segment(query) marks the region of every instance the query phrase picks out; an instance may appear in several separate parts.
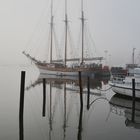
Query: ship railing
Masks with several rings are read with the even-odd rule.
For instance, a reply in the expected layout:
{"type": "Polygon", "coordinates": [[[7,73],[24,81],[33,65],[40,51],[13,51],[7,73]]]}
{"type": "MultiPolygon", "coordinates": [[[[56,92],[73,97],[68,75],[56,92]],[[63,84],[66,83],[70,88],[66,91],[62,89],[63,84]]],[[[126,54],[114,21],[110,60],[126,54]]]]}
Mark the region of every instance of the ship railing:
{"type": "Polygon", "coordinates": [[[124,83],[124,79],[126,78],[118,77],[112,77],[111,80],[113,83],[122,84],[124,83]]]}
{"type": "MultiPolygon", "coordinates": [[[[111,79],[112,83],[118,84],[122,84],[126,85],[130,87],[132,87],[132,82],[130,81],[126,82],[128,81],[125,81],[125,78],[115,77],[114,77],[111,79]]],[[[140,82],[135,82],[135,86],[136,88],[140,88],[140,82]]]]}
{"type": "MultiPolygon", "coordinates": [[[[84,61],[102,61],[103,59],[103,57],[94,57],[90,58],[83,58],[84,61]]],[[[66,59],[67,62],[78,61],[79,63],[80,59],[81,58],[69,58],[71,59],[66,59]]],[[[63,59],[59,59],[57,60],[53,60],[54,63],[59,63],[65,61],[63,59]]]]}

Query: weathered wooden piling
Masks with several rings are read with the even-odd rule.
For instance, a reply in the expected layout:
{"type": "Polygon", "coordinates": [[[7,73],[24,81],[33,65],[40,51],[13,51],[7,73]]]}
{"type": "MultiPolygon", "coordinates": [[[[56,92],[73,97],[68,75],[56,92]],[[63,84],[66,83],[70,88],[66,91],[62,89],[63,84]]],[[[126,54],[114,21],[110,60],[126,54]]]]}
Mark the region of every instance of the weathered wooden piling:
{"type": "Polygon", "coordinates": [[[44,118],[46,115],[46,79],[43,79],[43,102],[42,115],[44,118]]]}
{"type": "Polygon", "coordinates": [[[90,77],[88,75],[87,80],[87,91],[88,89],[87,96],[87,108],[89,111],[90,105],[90,77]]]}
{"type": "Polygon", "coordinates": [[[79,121],[78,132],[77,139],[80,140],[82,139],[82,134],[81,136],[82,132],[82,123],[83,109],[83,95],[82,82],[81,77],[81,73],[79,70],[79,80],[80,94],[80,110],[79,121]]]}
{"type": "Polygon", "coordinates": [[[135,120],[135,79],[132,79],[132,122],[136,121],[135,120]]]}
{"type": "Polygon", "coordinates": [[[20,105],[19,114],[20,116],[23,112],[24,108],[24,95],[25,81],[25,71],[22,71],[21,74],[21,79],[20,92],[20,105]]]}
{"type": "Polygon", "coordinates": [[[25,71],[22,71],[21,73],[21,77],[20,92],[20,99],[19,114],[19,136],[20,140],[24,140],[24,124],[23,120],[24,110],[24,96],[25,82],[25,71]]]}
{"type": "Polygon", "coordinates": [[[132,90],[133,96],[133,100],[135,100],[135,79],[132,79],[132,90]]]}

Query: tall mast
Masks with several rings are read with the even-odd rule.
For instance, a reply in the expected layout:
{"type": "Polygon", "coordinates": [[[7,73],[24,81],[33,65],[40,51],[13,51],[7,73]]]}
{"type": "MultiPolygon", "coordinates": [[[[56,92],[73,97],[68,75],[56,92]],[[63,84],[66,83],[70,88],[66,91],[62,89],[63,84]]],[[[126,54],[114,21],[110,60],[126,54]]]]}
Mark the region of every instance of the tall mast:
{"type": "Polygon", "coordinates": [[[135,60],[134,62],[135,53],[135,49],[137,48],[133,48],[132,59],[132,63],[134,68],[135,60]]]}
{"type": "Polygon", "coordinates": [[[81,16],[82,30],[82,57],[81,64],[83,64],[84,58],[84,25],[85,21],[84,14],[83,1],[84,0],[81,0],[81,16]]]}
{"type": "Polygon", "coordinates": [[[52,54],[53,40],[53,23],[54,25],[53,18],[53,0],[51,0],[51,24],[50,22],[51,30],[51,38],[50,51],[50,63],[52,63],[52,54]]]}
{"type": "Polygon", "coordinates": [[[65,21],[64,19],[65,25],[65,52],[64,63],[66,67],[67,55],[67,43],[68,29],[68,22],[67,9],[67,0],[65,0],[65,21]]]}

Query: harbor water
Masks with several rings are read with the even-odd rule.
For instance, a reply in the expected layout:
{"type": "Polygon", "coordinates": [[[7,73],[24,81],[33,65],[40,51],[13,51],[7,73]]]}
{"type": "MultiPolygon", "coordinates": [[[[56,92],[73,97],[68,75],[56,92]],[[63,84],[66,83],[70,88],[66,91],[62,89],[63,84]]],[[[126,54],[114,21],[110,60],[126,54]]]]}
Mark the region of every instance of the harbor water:
{"type": "Polygon", "coordinates": [[[0,69],[1,73],[0,74],[0,140],[94,140],[138,140],[140,137],[140,101],[136,101],[135,115],[131,112],[133,112],[132,102],[131,99],[126,98],[118,96],[113,92],[108,84],[108,78],[102,78],[90,79],[88,84],[87,76],[81,80],[81,87],[79,85],[79,79],[62,79],[62,77],[47,77],[43,75],[39,75],[39,71],[33,66],[1,66],[0,69]],[[26,71],[25,85],[24,102],[24,106],[23,110],[22,119],[20,118],[21,116],[19,108],[20,102],[20,91],[21,71],[26,71]],[[80,92],[80,87],[82,90],[82,96],[80,92]],[[84,104],[81,104],[81,97],[82,97],[82,103],[84,104]],[[45,82],[43,85],[43,81],[45,82]],[[134,119],[132,122],[132,118],[134,119]]]}

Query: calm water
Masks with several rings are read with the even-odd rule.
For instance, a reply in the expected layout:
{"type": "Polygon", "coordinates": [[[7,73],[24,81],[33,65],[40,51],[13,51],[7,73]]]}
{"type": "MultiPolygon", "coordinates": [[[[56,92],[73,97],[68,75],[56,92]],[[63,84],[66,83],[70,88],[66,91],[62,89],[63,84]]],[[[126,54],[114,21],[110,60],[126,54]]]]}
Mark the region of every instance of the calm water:
{"type": "Polygon", "coordinates": [[[37,69],[31,66],[27,67],[10,67],[0,67],[0,132],[0,140],[67,140],[119,140],[117,139],[126,140],[131,140],[133,139],[138,140],[140,137],[140,102],[136,102],[135,115],[135,123],[131,121],[132,117],[132,101],[128,99],[121,98],[115,95],[111,90],[107,90],[109,87],[106,79],[95,79],[90,81],[90,107],[88,111],[87,107],[87,101],[88,97],[87,90],[87,82],[84,80],[82,80],[83,95],[83,109],[80,101],[80,95],[79,86],[77,80],[63,80],[51,78],[47,77],[45,87],[46,85],[46,94],[43,94],[43,85],[42,81],[43,75],[39,78],[39,73],[37,69]],[[19,110],[20,88],[20,74],[21,70],[26,70],[26,84],[24,106],[24,111],[23,120],[19,121],[19,110]],[[42,101],[46,101],[46,103],[42,101]]]}

